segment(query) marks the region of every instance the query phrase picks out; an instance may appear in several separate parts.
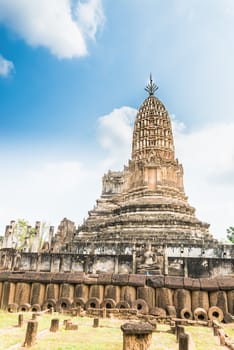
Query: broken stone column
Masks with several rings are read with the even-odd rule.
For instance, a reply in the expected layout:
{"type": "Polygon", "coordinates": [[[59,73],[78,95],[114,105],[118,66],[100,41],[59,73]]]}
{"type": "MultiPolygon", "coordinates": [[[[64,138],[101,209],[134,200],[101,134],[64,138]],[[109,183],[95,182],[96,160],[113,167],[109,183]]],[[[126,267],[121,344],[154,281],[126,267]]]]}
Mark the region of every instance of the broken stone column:
{"type": "Polygon", "coordinates": [[[99,319],[98,318],[94,318],[93,321],[93,328],[98,328],[99,326],[99,319]]]}
{"type": "Polygon", "coordinates": [[[179,339],[180,335],[185,333],[185,329],[184,326],[177,324],[176,325],[176,338],[178,343],[179,341],[179,339]]]}
{"type": "Polygon", "coordinates": [[[107,285],[105,286],[104,299],[113,299],[116,303],[119,302],[120,298],[120,286],[111,285],[107,285]]]}
{"type": "Polygon", "coordinates": [[[198,308],[202,308],[208,311],[209,307],[209,299],[208,292],[206,291],[192,291],[192,310],[194,313],[194,310],[198,308]]]}
{"type": "Polygon", "coordinates": [[[138,287],[137,290],[137,299],[141,299],[145,300],[150,307],[154,307],[155,305],[155,289],[151,287],[146,286],[144,287],[138,287]]]}
{"type": "Polygon", "coordinates": [[[74,297],[77,298],[81,298],[85,301],[83,302],[87,302],[87,301],[89,297],[89,286],[84,284],[78,284],[75,286],[74,297]]]}
{"type": "Polygon", "coordinates": [[[174,293],[174,305],[176,309],[177,313],[177,317],[181,317],[181,311],[184,309],[191,310],[191,294],[189,290],[183,289],[176,289],[174,293]]]}
{"type": "Polygon", "coordinates": [[[44,301],[45,291],[45,285],[41,283],[32,283],[30,299],[30,303],[32,306],[37,304],[42,305],[44,301]]]}
{"type": "Polygon", "coordinates": [[[122,324],[121,329],[123,333],[123,350],[148,350],[151,343],[153,328],[150,324],[142,322],[129,322],[129,323],[122,324]]]}
{"type": "Polygon", "coordinates": [[[3,309],[7,307],[8,305],[13,303],[14,302],[15,290],[15,283],[9,282],[4,282],[2,290],[1,307],[3,309]]]}
{"type": "Polygon", "coordinates": [[[38,327],[38,321],[34,320],[29,320],[28,323],[26,333],[24,344],[24,347],[30,347],[34,345],[36,340],[37,331],[38,327]]]}
{"type": "Polygon", "coordinates": [[[102,285],[91,285],[90,287],[89,294],[89,298],[96,298],[101,302],[103,301],[104,293],[104,286],[102,285]]]}
{"type": "Polygon", "coordinates": [[[137,299],[136,296],[136,288],[132,286],[123,286],[121,289],[121,294],[120,299],[125,301],[130,305],[137,299]]]}
{"type": "Polygon", "coordinates": [[[63,283],[65,284],[60,285],[60,298],[64,298],[73,299],[74,295],[74,286],[71,284],[63,283]]]}
{"type": "Polygon", "coordinates": [[[168,305],[173,306],[173,292],[171,289],[167,288],[157,288],[156,291],[156,307],[162,308],[162,309],[166,310],[166,309],[168,305]]]}
{"type": "Polygon", "coordinates": [[[18,317],[18,327],[22,327],[23,325],[23,314],[19,314],[18,317]]]}
{"type": "Polygon", "coordinates": [[[227,295],[225,291],[223,291],[219,290],[221,291],[217,291],[211,292],[209,294],[210,306],[216,306],[222,310],[225,315],[228,311],[227,295]]]}
{"type": "Polygon", "coordinates": [[[57,318],[51,320],[50,332],[57,332],[59,329],[59,319],[57,318]]]}
{"type": "Polygon", "coordinates": [[[16,304],[20,305],[29,303],[31,287],[29,283],[24,283],[18,282],[16,285],[15,296],[15,300],[14,300],[16,304]]]}
{"type": "Polygon", "coordinates": [[[231,291],[227,291],[227,296],[228,308],[228,312],[233,315],[234,315],[234,290],[229,290],[231,291]]]}
{"type": "Polygon", "coordinates": [[[59,286],[60,285],[52,283],[54,284],[48,284],[46,288],[46,300],[52,299],[56,300],[58,299],[59,291],[59,286]]]}
{"type": "Polygon", "coordinates": [[[189,350],[190,346],[189,347],[190,339],[189,334],[185,333],[181,333],[179,337],[179,350],[189,350]]]}

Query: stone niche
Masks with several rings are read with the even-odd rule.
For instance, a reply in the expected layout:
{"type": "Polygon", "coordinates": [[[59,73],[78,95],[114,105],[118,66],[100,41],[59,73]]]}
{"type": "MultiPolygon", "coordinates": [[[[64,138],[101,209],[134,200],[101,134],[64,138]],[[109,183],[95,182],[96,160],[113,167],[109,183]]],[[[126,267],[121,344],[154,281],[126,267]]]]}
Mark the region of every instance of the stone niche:
{"type": "Polygon", "coordinates": [[[128,273],[128,274],[133,272],[133,263],[132,256],[119,256],[118,259],[118,273],[128,273]]]}
{"type": "Polygon", "coordinates": [[[106,273],[113,273],[115,269],[115,258],[112,256],[97,256],[94,262],[93,267],[93,272],[101,273],[105,272],[106,273]]]}
{"type": "Polygon", "coordinates": [[[51,264],[51,256],[47,254],[43,254],[42,256],[41,254],[41,263],[40,270],[44,272],[50,272],[51,264]]]}

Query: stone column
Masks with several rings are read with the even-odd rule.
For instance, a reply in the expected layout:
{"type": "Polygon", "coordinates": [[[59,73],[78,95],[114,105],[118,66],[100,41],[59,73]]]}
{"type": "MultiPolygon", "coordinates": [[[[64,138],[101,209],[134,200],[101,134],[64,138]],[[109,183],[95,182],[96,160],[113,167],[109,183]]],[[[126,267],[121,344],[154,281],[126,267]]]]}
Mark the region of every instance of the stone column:
{"type": "Polygon", "coordinates": [[[168,262],[167,249],[167,245],[165,245],[164,248],[164,275],[168,275],[168,262]]]}
{"type": "Polygon", "coordinates": [[[37,255],[37,264],[36,271],[39,272],[40,272],[41,264],[41,255],[39,252],[37,255]]]}
{"type": "Polygon", "coordinates": [[[59,319],[57,318],[51,320],[50,332],[57,332],[59,329],[59,319]]]}
{"type": "Polygon", "coordinates": [[[99,326],[99,318],[94,318],[93,321],[93,328],[98,328],[99,326]]]}
{"type": "Polygon", "coordinates": [[[114,273],[116,273],[117,275],[118,271],[119,265],[118,267],[119,263],[118,265],[118,255],[115,256],[114,269],[114,273]]]}
{"type": "Polygon", "coordinates": [[[24,345],[24,347],[30,347],[34,345],[35,343],[37,333],[38,325],[38,321],[34,320],[30,320],[28,323],[26,333],[24,345]]]}
{"type": "Polygon", "coordinates": [[[19,314],[18,317],[18,327],[22,327],[23,325],[23,314],[19,314]]]}
{"type": "Polygon", "coordinates": [[[130,323],[126,323],[121,326],[121,330],[123,331],[123,350],[148,350],[151,343],[152,336],[152,332],[154,328],[150,324],[142,322],[134,323],[128,322],[130,323]]]}
{"type": "Polygon", "coordinates": [[[189,350],[190,347],[189,342],[190,344],[189,334],[185,333],[181,333],[183,334],[180,334],[179,339],[179,350],[189,350]]]}
{"type": "Polygon", "coordinates": [[[136,261],[136,245],[134,242],[132,250],[132,273],[135,274],[136,274],[136,268],[137,270],[136,261]]]}
{"type": "Polygon", "coordinates": [[[188,277],[188,264],[187,257],[184,257],[183,261],[184,259],[184,277],[188,277]]]}

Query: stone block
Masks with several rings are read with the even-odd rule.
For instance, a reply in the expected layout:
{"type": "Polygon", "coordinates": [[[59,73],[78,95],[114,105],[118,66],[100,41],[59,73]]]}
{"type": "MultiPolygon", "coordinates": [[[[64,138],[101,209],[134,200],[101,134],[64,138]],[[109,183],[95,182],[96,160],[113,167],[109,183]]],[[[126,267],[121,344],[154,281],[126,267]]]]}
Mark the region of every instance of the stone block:
{"type": "Polygon", "coordinates": [[[98,278],[96,274],[92,275],[86,275],[84,278],[84,284],[91,285],[96,285],[98,282],[98,278]]]}
{"type": "Polygon", "coordinates": [[[174,289],[183,288],[184,283],[184,279],[183,277],[171,276],[165,276],[165,286],[166,288],[170,288],[174,289]]]}
{"type": "Polygon", "coordinates": [[[57,318],[51,320],[50,332],[57,332],[59,329],[59,319],[57,318]]]}
{"type": "Polygon", "coordinates": [[[129,276],[129,280],[128,285],[131,286],[141,287],[145,286],[146,282],[146,277],[145,275],[135,274],[130,274],[129,276]]]}
{"type": "Polygon", "coordinates": [[[113,274],[112,277],[112,284],[115,285],[124,286],[128,284],[129,276],[128,274],[113,274]]]}
{"type": "Polygon", "coordinates": [[[201,290],[210,291],[215,291],[219,290],[219,287],[216,279],[208,278],[200,278],[200,280],[201,290]]]}
{"type": "Polygon", "coordinates": [[[219,289],[227,291],[229,290],[233,290],[234,288],[234,277],[230,277],[232,276],[228,277],[216,278],[219,288],[219,289]]]}
{"type": "Polygon", "coordinates": [[[66,330],[72,330],[73,331],[78,330],[78,324],[74,323],[71,323],[67,322],[65,329],[66,330]]]}
{"type": "Polygon", "coordinates": [[[83,283],[85,274],[83,273],[85,272],[75,272],[67,274],[67,283],[73,283],[77,284],[79,283],[83,283]]]}
{"type": "Polygon", "coordinates": [[[130,323],[131,322],[124,324],[120,327],[123,333],[123,350],[134,350],[138,349],[145,350],[149,349],[151,342],[152,337],[152,333],[154,329],[154,327],[148,323],[144,322],[130,323]]]}
{"type": "Polygon", "coordinates": [[[184,277],[184,287],[185,289],[194,290],[200,290],[201,286],[200,285],[200,279],[199,279],[184,277]]]}
{"type": "Polygon", "coordinates": [[[105,273],[107,274],[99,274],[98,279],[98,284],[105,285],[111,285],[112,283],[112,274],[105,273]]]}
{"type": "Polygon", "coordinates": [[[153,288],[160,288],[164,287],[164,276],[147,276],[146,279],[146,285],[153,288]]]}
{"type": "Polygon", "coordinates": [[[155,307],[151,307],[149,310],[149,314],[154,316],[159,317],[165,318],[166,316],[166,312],[163,308],[155,307]]]}

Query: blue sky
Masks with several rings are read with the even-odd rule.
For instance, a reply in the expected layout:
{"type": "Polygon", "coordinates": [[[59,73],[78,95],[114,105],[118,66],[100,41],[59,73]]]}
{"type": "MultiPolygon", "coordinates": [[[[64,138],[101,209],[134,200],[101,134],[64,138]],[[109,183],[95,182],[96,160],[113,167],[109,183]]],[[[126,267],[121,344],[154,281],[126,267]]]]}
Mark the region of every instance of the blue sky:
{"type": "Polygon", "coordinates": [[[169,0],[165,1],[153,0],[108,0],[49,0],[0,0],[0,159],[1,163],[0,184],[0,223],[1,233],[10,219],[25,218],[32,224],[37,219],[56,225],[65,216],[79,224],[93,206],[101,191],[101,177],[109,168],[120,170],[130,157],[132,127],[136,111],[146,96],[144,89],[151,71],[159,89],[156,94],[164,103],[173,119],[176,153],[185,170],[185,188],[190,203],[196,207],[198,217],[211,224],[211,232],[217,237],[224,238],[226,227],[233,225],[234,189],[234,109],[233,98],[234,72],[234,4],[232,0],[169,0]]]}

